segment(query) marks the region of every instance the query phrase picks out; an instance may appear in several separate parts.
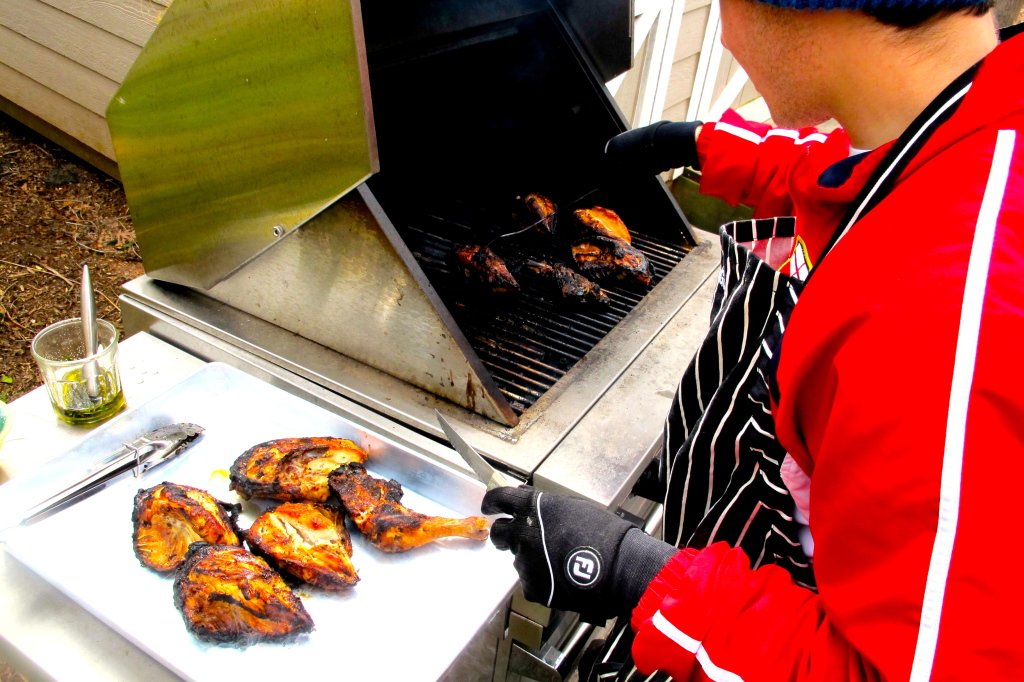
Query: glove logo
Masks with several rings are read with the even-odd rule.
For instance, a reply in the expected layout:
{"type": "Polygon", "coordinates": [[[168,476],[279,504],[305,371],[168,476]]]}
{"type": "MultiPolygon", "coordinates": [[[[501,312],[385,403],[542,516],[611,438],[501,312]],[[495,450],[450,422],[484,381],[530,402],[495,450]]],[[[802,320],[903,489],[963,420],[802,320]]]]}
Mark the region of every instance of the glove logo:
{"type": "Polygon", "coordinates": [[[589,548],[579,548],[570,554],[566,562],[566,573],[570,581],[579,587],[588,588],[594,585],[600,577],[601,569],[600,555],[594,550],[589,548]]]}

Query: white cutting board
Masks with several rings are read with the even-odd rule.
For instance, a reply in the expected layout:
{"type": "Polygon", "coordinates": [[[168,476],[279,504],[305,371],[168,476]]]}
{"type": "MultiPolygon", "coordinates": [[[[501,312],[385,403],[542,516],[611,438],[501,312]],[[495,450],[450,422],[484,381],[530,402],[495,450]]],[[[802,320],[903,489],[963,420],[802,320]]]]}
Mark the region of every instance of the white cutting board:
{"type": "MultiPolygon", "coordinates": [[[[331,593],[304,584],[295,589],[316,624],[314,632],[290,644],[259,643],[243,649],[204,644],[189,634],[173,602],[171,577],[162,577],[142,567],[133,553],[131,514],[135,492],[166,480],[202,488],[226,502],[243,501],[228,490],[226,471],[237,456],[256,443],[282,437],[327,436],[350,438],[371,452],[368,468],[373,473],[373,452],[402,448],[382,437],[371,435],[342,418],[228,366],[215,362],[172,389],[89,436],[81,447],[63,456],[69,463],[82,459],[82,452],[113,451],[128,433],[138,434],[169,423],[192,422],[207,428],[202,438],[176,460],[137,479],[129,477],[47,519],[6,534],[7,551],[180,676],[196,682],[220,682],[235,679],[437,680],[517,584],[510,553],[497,551],[490,543],[451,538],[401,554],[382,554],[353,532],[353,560],[362,581],[346,592],[331,593]]],[[[447,507],[444,500],[428,499],[414,490],[425,466],[420,458],[420,473],[403,482],[406,506],[427,514],[457,517],[467,514],[465,496],[457,502],[463,513],[447,507]]],[[[260,509],[253,502],[245,503],[240,525],[247,528],[260,509]]],[[[484,486],[473,481],[475,492],[482,498],[484,486]]]]}

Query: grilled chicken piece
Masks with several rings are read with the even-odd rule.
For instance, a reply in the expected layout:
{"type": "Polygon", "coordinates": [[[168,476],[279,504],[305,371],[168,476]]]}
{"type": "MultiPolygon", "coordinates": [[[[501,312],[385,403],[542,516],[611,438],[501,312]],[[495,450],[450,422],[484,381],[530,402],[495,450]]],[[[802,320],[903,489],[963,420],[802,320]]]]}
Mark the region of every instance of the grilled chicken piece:
{"type": "Polygon", "coordinates": [[[508,269],[506,263],[487,246],[475,245],[470,245],[461,248],[454,252],[453,259],[455,267],[467,280],[484,286],[494,293],[506,293],[519,290],[519,285],[508,269]]]}
{"type": "Polygon", "coordinates": [[[580,303],[588,302],[599,303],[607,305],[610,301],[607,295],[602,291],[600,286],[562,264],[528,260],[520,266],[516,273],[523,279],[528,278],[564,301],[580,303]]]}
{"type": "Polygon", "coordinates": [[[189,631],[201,640],[217,643],[247,645],[262,641],[276,641],[287,640],[313,629],[313,622],[300,600],[285,583],[283,579],[260,558],[241,547],[196,543],[191,548],[185,560],[177,570],[173,588],[175,604],[181,613],[189,631]]]}
{"type": "Polygon", "coordinates": [[[604,207],[596,206],[588,209],[579,209],[574,212],[575,216],[579,222],[586,230],[603,237],[624,242],[631,246],[631,234],[617,213],[604,207]]]}
{"type": "Polygon", "coordinates": [[[652,265],[641,251],[622,241],[599,237],[594,237],[570,247],[578,269],[585,275],[601,281],[614,280],[650,285],[654,273],[652,265]]]}
{"type": "Polygon", "coordinates": [[[200,542],[240,546],[241,542],[237,533],[236,519],[241,509],[240,505],[220,502],[205,491],[187,486],[164,482],[152,488],[139,491],[135,497],[132,515],[134,552],[143,565],[160,573],[172,571],[183,561],[191,543],[200,542]]]}
{"type": "Polygon", "coordinates": [[[345,512],[316,503],[301,502],[283,504],[257,518],[246,534],[248,545],[257,553],[271,557],[281,569],[307,582],[327,590],[342,590],[357,583],[359,578],[351,561],[352,543],[345,525],[345,512]]]}
{"type": "Polygon", "coordinates": [[[527,225],[539,220],[536,224],[538,230],[552,235],[556,234],[557,220],[557,206],[552,200],[543,195],[536,193],[531,193],[522,199],[527,209],[526,215],[529,217],[527,225]]]}
{"type": "Polygon", "coordinates": [[[571,247],[576,265],[583,274],[602,281],[615,280],[650,285],[654,272],[653,267],[643,253],[631,245],[631,235],[620,217],[612,210],[597,206],[592,208],[575,210],[575,216],[584,230],[593,234],[571,247]]]}
{"type": "Polygon", "coordinates": [[[236,491],[245,499],[262,498],[286,501],[298,501],[302,500],[324,502],[329,498],[328,475],[337,467],[352,461],[363,462],[368,455],[350,440],[328,437],[307,438],[288,438],[265,442],[252,447],[235,460],[230,470],[230,489],[236,491]]]}
{"type": "Polygon", "coordinates": [[[383,551],[394,553],[407,551],[441,538],[454,536],[480,540],[486,539],[489,533],[487,519],[476,516],[460,519],[452,519],[428,516],[409,510],[400,503],[403,495],[402,485],[393,479],[388,481],[369,475],[361,464],[352,463],[339,468],[330,475],[330,487],[339,498],[358,528],[373,545],[383,551]]]}

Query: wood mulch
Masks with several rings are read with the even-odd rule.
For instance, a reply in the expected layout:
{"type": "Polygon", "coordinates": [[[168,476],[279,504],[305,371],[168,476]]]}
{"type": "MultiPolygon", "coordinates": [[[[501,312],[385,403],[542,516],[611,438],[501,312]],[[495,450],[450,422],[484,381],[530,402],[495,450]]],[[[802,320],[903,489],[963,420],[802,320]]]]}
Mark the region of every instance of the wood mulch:
{"type": "Polygon", "coordinates": [[[144,273],[124,192],[119,182],[102,173],[7,116],[0,113],[0,400],[9,402],[42,383],[29,348],[35,333],[56,321],[79,316],[81,263],[89,263],[94,288],[98,316],[111,322],[123,333],[117,301],[119,285],[144,273]]]}

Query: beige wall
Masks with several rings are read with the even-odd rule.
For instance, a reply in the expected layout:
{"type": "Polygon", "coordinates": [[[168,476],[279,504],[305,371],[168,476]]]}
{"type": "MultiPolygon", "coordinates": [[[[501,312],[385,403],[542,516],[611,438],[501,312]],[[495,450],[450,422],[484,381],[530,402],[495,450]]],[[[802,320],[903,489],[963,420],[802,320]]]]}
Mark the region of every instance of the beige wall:
{"type": "Polygon", "coordinates": [[[114,160],[114,152],[104,116],[106,106],[163,14],[169,0],[0,0],[0,95],[108,158],[114,160]]]}
{"type": "Polygon", "coordinates": [[[696,72],[711,6],[710,0],[687,0],[685,5],[675,52],[662,118],[673,120],[685,120],[696,72]]]}
{"type": "MultiPolygon", "coordinates": [[[[672,120],[685,120],[695,79],[702,46],[711,8],[711,0],[686,0],[673,60],[662,118],[672,120]]],[[[638,85],[639,69],[635,68],[626,77],[615,96],[624,112],[631,111],[638,85]]],[[[728,82],[729,77],[740,68],[734,58],[726,51],[723,55],[713,93],[713,100],[717,98],[728,82]]],[[[758,94],[749,80],[731,106],[736,108],[757,99],[758,94]]],[[[755,107],[749,110],[760,117],[764,107],[755,107]]]]}
{"type": "MultiPolygon", "coordinates": [[[[0,0],[0,95],[112,160],[114,153],[104,117],[106,106],[172,0],[0,0]]],[[[682,121],[686,116],[712,0],[686,0],[662,117],[682,121]]],[[[636,68],[625,76],[616,97],[623,111],[632,111],[639,87],[640,69],[636,68]]],[[[716,85],[716,96],[738,67],[728,52],[723,56],[716,85]]],[[[738,106],[757,97],[749,82],[734,104],[738,106]]]]}
{"type": "MultiPolygon", "coordinates": [[[[710,0],[686,0],[662,119],[685,120],[696,73],[701,48],[710,10],[710,0]]],[[[768,121],[769,114],[752,83],[748,81],[731,106],[746,117],[755,120],[768,121]]],[[[1024,0],[996,0],[995,17],[998,24],[1003,26],[1024,21],[1024,0]]],[[[720,66],[712,100],[716,100],[729,80],[739,67],[734,58],[725,50],[720,66]]],[[[621,91],[617,98],[629,96],[621,91]]]]}

